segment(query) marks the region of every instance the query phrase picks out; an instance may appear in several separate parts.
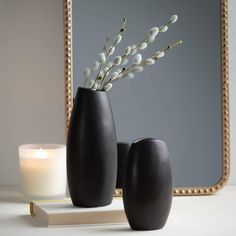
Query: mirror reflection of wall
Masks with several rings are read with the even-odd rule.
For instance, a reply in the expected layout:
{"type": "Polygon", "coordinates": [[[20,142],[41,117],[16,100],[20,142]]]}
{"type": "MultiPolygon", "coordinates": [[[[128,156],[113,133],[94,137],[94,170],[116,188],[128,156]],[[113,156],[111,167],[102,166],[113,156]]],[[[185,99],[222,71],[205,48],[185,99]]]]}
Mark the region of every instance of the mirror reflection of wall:
{"type": "Polygon", "coordinates": [[[73,89],[75,94],[78,86],[83,86],[83,68],[90,67],[97,58],[106,37],[114,37],[120,26],[123,17],[127,17],[127,25],[123,40],[114,55],[118,55],[126,46],[140,41],[151,27],[162,25],[174,14],[179,14],[179,21],[170,27],[166,33],[160,34],[156,41],[143,52],[143,56],[146,57],[175,41],[182,39],[184,44],[174,49],[155,65],[145,69],[142,73],[136,75],[133,80],[126,80],[117,82],[109,93],[116,124],[118,142],[130,142],[139,137],[153,137],[165,140],[168,145],[173,164],[174,182],[175,187],[204,186],[216,184],[222,175],[222,169],[221,92],[221,57],[220,0],[215,1],[195,0],[151,0],[147,1],[127,0],[101,0],[97,1],[87,0],[73,0],[73,89]]]}

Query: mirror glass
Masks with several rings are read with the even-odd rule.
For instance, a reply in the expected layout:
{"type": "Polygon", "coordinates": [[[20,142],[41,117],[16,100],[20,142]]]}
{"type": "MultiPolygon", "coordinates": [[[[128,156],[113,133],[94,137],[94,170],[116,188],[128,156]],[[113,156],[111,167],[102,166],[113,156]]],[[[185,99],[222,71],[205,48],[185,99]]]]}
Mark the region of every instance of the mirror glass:
{"type": "Polygon", "coordinates": [[[121,54],[126,46],[136,44],[142,40],[150,29],[155,26],[160,26],[166,23],[172,15],[176,14],[180,17],[175,24],[171,24],[166,33],[159,33],[156,40],[147,47],[142,53],[143,58],[147,58],[155,52],[161,50],[171,43],[183,39],[183,44],[166,53],[164,57],[151,66],[146,66],[143,72],[137,73],[133,79],[124,79],[114,83],[113,88],[108,92],[113,110],[116,127],[118,141],[130,143],[137,138],[144,137],[152,137],[164,140],[168,146],[173,166],[174,184],[175,188],[186,188],[212,186],[218,183],[223,175],[223,153],[222,88],[222,71],[221,62],[222,58],[221,41],[221,0],[150,0],[146,1],[130,0],[72,0],[72,27],[73,91],[74,95],[78,87],[84,85],[84,78],[83,73],[85,68],[92,67],[102,49],[106,37],[113,39],[119,31],[123,18],[127,17],[126,29],[123,35],[123,41],[117,46],[114,56],[121,54]]]}

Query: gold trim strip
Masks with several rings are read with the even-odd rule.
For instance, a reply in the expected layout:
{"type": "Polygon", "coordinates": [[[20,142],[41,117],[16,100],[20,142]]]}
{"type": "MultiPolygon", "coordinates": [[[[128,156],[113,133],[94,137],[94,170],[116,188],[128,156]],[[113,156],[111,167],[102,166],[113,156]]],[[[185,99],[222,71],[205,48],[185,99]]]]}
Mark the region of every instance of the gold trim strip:
{"type": "Polygon", "coordinates": [[[72,66],[72,0],[64,0],[64,54],[65,60],[64,58],[65,64],[64,70],[65,80],[65,111],[66,118],[65,116],[66,126],[66,136],[69,125],[70,116],[72,109],[73,98],[72,91],[72,71],[73,73],[72,66]]]}
{"type": "MultiPolygon", "coordinates": [[[[223,158],[222,159],[222,178],[213,186],[199,187],[179,188],[175,188],[172,193],[176,196],[205,195],[213,194],[218,191],[224,187],[227,182],[229,178],[230,170],[230,142],[229,119],[229,76],[228,49],[228,0],[221,0],[221,43],[222,57],[221,61],[222,67],[222,137],[222,145],[223,149],[222,154],[223,158]]],[[[72,0],[64,0],[64,26],[65,54],[65,98],[66,102],[65,106],[66,114],[66,133],[68,128],[70,116],[72,108],[73,99],[72,94],[72,55],[72,0]]],[[[117,188],[114,195],[118,197],[122,196],[122,190],[117,188]]]]}

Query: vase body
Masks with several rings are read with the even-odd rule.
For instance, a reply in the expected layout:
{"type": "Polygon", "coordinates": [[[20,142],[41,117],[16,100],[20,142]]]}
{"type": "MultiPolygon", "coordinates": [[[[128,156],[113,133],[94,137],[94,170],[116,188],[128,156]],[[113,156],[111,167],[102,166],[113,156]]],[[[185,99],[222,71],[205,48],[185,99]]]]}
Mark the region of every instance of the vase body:
{"type": "Polygon", "coordinates": [[[67,141],[67,174],[69,191],[72,201],[75,206],[92,207],[104,206],[110,204],[112,200],[116,184],[117,170],[117,148],[116,135],[113,117],[108,95],[106,92],[101,92],[83,88],[78,88],[74,102],[69,125],[67,141]]]}
{"type": "Polygon", "coordinates": [[[121,188],[123,187],[124,175],[125,175],[128,161],[128,154],[130,146],[130,144],[128,143],[123,142],[119,142],[117,145],[118,160],[118,164],[117,179],[116,188],[121,188]]]}
{"type": "Polygon", "coordinates": [[[166,222],[170,211],[172,200],[172,171],[168,151],[165,142],[154,139],[141,139],[132,143],[129,153],[127,170],[123,186],[123,198],[126,216],[132,229],[137,230],[153,230],[162,228],[166,222]]]}

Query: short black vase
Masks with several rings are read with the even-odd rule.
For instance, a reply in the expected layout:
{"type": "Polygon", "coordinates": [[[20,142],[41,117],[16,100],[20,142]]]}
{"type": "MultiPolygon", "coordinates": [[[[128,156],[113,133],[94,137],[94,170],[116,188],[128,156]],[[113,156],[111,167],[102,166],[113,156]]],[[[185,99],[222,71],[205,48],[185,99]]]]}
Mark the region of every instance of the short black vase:
{"type": "Polygon", "coordinates": [[[125,175],[128,161],[128,154],[130,146],[130,144],[128,143],[123,142],[119,142],[117,145],[118,151],[118,164],[117,179],[116,188],[121,188],[123,187],[124,175],[125,175]]]}
{"type": "Polygon", "coordinates": [[[131,228],[135,230],[153,230],[160,229],[165,225],[170,211],[172,200],[172,171],[167,147],[164,141],[153,139],[140,139],[133,142],[129,152],[129,159],[123,189],[123,197],[125,212],[131,228]]]}
{"type": "Polygon", "coordinates": [[[115,190],[117,174],[117,146],[116,135],[113,116],[109,100],[108,94],[105,92],[82,88],[78,88],[74,102],[69,125],[67,141],[67,174],[69,191],[72,201],[75,206],[88,207],[95,207],[109,205],[113,199],[113,195],[115,190]]]}

